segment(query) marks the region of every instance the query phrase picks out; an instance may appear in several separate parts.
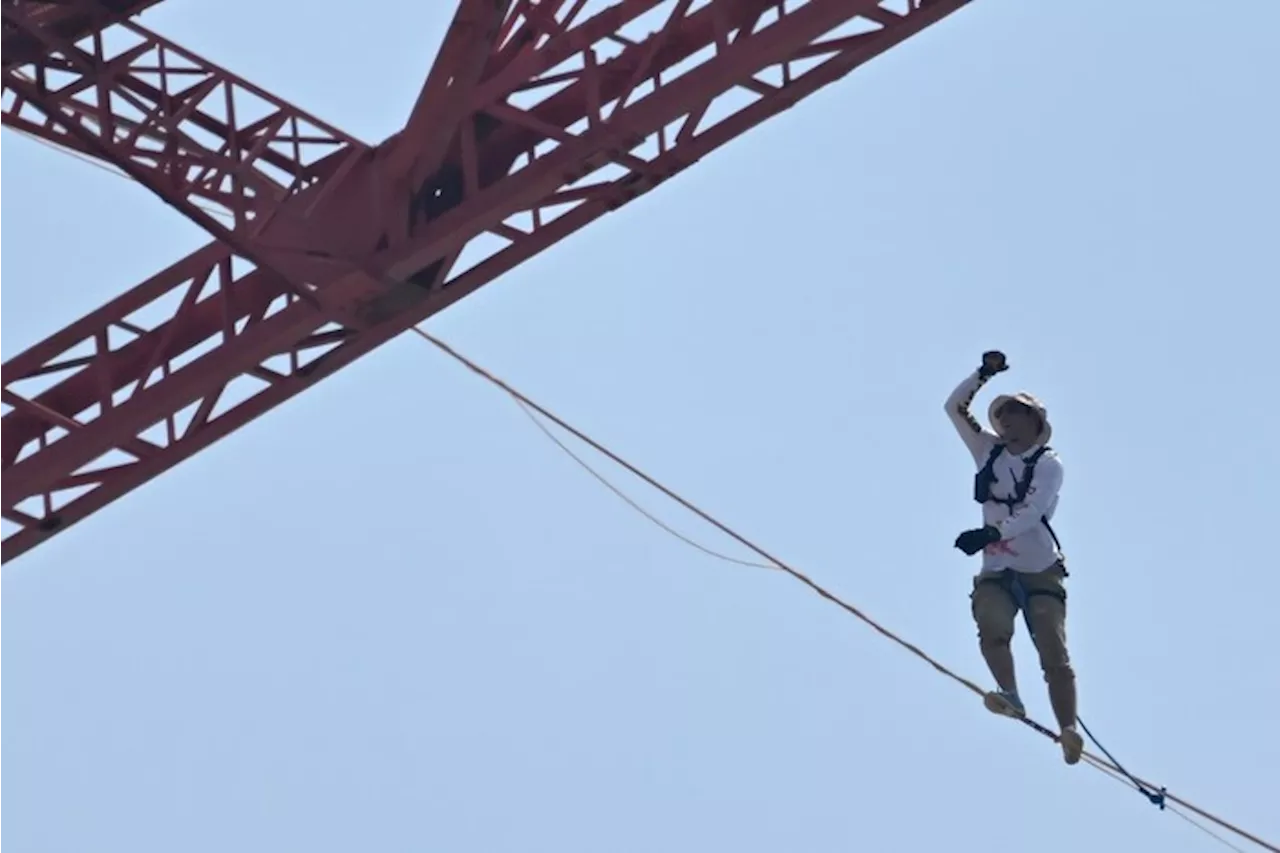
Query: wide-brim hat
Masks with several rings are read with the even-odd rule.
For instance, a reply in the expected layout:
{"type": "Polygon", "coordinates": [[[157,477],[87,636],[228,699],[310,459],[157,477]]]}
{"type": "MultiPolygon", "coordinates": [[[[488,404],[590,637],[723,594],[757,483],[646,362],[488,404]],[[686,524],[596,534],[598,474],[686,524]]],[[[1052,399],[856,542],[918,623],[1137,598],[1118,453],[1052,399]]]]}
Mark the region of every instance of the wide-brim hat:
{"type": "Polygon", "coordinates": [[[996,433],[1000,434],[1000,429],[996,414],[1003,405],[1010,402],[1016,402],[1028,407],[1037,413],[1043,426],[1035,441],[1036,445],[1044,445],[1050,441],[1052,434],[1052,427],[1047,415],[1047,409],[1037,398],[1026,392],[1019,392],[1012,395],[1000,395],[993,400],[989,408],[988,416],[990,424],[996,433]]]}

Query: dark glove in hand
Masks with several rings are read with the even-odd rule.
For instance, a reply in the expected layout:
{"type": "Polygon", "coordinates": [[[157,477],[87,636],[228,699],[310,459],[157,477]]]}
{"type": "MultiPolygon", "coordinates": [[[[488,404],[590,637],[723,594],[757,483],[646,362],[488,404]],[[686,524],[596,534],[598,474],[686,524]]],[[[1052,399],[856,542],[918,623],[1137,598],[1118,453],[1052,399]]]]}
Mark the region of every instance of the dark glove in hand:
{"type": "Polygon", "coordinates": [[[1006,357],[1003,353],[997,350],[984,352],[979,370],[980,375],[988,379],[996,374],[1004,371],[1008,369],[1008,365],[1006,357]]]}
{"type": "Polygon", "coordinates": [[[996,527],[988,525],[982,528],[967,530],[960,534],[955,541],[954,546],[970,557],[982,550],[988,545],[993,544],[1001,539],[1000,531],[996,527]]]}

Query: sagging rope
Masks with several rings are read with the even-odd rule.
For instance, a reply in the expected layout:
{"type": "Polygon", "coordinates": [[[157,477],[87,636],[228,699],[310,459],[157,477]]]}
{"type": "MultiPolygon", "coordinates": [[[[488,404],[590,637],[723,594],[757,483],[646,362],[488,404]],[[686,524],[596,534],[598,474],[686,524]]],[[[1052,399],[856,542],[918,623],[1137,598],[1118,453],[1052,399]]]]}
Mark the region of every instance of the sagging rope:
{"type": "MultiPolygon", "coordinates": [[[[883,636],[928,664],[936,671],[981,697],[987,693],[979,685],[950,669],[913,644],[884,627],[857,608],[826,589],[806,575],[765,550],[606,447],[526,396],[425,330],[415,326],[410,329],[422,339],[488,382],[506,393],[528,410],[548,420],[768,562],[770,567],[784,572],[869,626],[883,636]]],[[[1227,831],[1272,853],[1280,853],[1280,846],[1270,843],[1232,823],[1164,789],[1160,789],[1164,806],[1228,846],[1232,844],[1167,804],[1172,802],[1227,831]]],[[[1125,783],[1151,792],[1157,787],[1111,762],[1085,751],[1083,757],[1091,766],[1125,783]]],[[[1058,734],[1028,716],[1018,721],[1056,743],[1058,734]]],[[[710,550],[679,534],[675,534],[682,540],[714,556],[737,563],[743,562],[710,550]]],[[[593,470],[594,476],[633,507],[637,505],[593,470]]],[[[645,516],[670,532],[675,532],[641,509],[645,516]]],[[[586,468],[592,469],[574,455],[575,459],[586,468]]]]}

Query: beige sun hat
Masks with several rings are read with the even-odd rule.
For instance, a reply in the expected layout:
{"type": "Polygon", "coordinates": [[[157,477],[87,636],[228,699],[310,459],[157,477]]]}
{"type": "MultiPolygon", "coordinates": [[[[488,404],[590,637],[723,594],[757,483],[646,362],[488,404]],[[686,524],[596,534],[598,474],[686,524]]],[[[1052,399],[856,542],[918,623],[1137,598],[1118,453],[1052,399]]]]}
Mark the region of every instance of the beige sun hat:
{"type": "Polygon", "coordinates": [[[1052,427],[1048,418],[1046,407],[1034,396],[1026,392],[1019,392],[1012,395],[999,395],[992,402],[989,408],[988,416],[990,424],[997,434],[1001,433],[996,414],[1003,405],[1010,402],[1016,402],[1024,405],[1037,412],[1044,426],[1034,442],[1038,445],[1045,445],[1050,441],[1052,434],[1052,427]]]}

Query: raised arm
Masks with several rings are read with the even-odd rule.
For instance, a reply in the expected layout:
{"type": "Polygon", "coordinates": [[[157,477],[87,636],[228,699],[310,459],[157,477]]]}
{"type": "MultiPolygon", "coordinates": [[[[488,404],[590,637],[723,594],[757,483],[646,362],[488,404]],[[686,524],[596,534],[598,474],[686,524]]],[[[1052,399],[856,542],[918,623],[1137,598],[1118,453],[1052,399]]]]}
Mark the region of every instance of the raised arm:
{"type": "Polygon", "coordinates": [[[984,366],[966,378],[957,386],[946,400],[945,409],[949,419],[977,462],[983,462],[999,439],[993,432],[984,429],[971,413],[970,406],[977,393],[997,371],[993,371],[984,366]]]}

